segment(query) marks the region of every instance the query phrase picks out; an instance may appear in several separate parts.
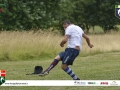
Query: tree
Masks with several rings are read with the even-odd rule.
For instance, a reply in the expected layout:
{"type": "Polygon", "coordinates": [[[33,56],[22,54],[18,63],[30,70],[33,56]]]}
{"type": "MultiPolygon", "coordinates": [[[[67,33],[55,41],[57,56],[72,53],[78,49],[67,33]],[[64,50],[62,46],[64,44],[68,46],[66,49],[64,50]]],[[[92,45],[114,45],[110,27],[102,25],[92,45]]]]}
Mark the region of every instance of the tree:
{"type": "Polygon", "coordinates": [[[112,29],[116,29],[116,27],[115,25],[119,23],[118,19],[115,17],[114,12],[114,8],[115,4],[118,4],[118,0],[117,1],[111,0],[70,0],[29,0],[30,1],[24,0],[0,0],[0,3],[5,3],[6,5],[5,15],[1,16],[0,19],[0,30],[4,29],[5,30],[30,30],[31,28],[36,30],[38,29],[42,29],[42,30],[51,28],[55,29],[59,29],[63,34],[63,29],[61,23],[63,20],[68,19],[74,23],[80,26],[85,30],[86,29],[88,33],[90,28],[91,27],[95,27],[93,26],[98,25],[103,28],[103,29],[105,33],[110,30],[112,29]]]}
{"type": "Polygon", "coordinates": [[[59,2],[60,1],[54,0],[28,0],[30,1],[22,0],[0,0],[1,1],[3,2],[1,3],[6,3],[6,13],[5,15],[1,17],[0,22],[1,22],[0,25],[0,29],[11,30],[19,29],[20,30],[28,30],[32,28],[38,29],[37,28],[43,29],[50,28],[52,26],[52,22],[54,19],[54,17],[51,17],[56,15],[53,15],[56,9],[57,11],[58,7],[57,9],[59,2]]]}
{"type": "Polygon", "coordinates": [[[103,29],[105,33],[112,29],[112,30],[116,30],[116,26],[114,26],[118,24],[118,20],[115,16],[115,5],[118,4],[118,0],[117,1],[111,0],[103,0],[105,1],[100,0],[96,0],[98,4],[99,8],[97,9],[99,10],[98,14],[99,16],[97,25],[98,24],[101,28],[102,26],[102,30],[103,29]]]}
{"type": "Polygon", "coordinates": [[[88,33],[91,26],[93,26],[93,28],[96,24],[97,18],[95,17],[96,15],[95,11],[96,13],[97,10],[96,1],[94,0],[88,0],[90,1],[86,0],[75,0],[75,4],[76,8],[74,11],[73,15],[72,15],[74,18],[74,22],[75,20],[77,24],[82,27],[82,28],[87,30],[87,34],[88,33]]]}
{"type": "Polygon", "coordinates": [[[103,28],[103,29],[105,33],[110,30],[113,29],[114,29],[117,27],[114,25],[118,24],[118,19],[115,17],[114,12],[115,14],[114,9],[115,5],[118,4],[118,0],[117,1],[111,0],[103,0],[105,1],[101,0],[75,0],[75,3],[76,9],[75,9],[73,14],[71,15],[74,17],[74,21],[80,26],[82,27],[83,25],[83,29],[86,29],[88,33],[91,26],[94,27],[96,25],[97,25],[103,28]]]}

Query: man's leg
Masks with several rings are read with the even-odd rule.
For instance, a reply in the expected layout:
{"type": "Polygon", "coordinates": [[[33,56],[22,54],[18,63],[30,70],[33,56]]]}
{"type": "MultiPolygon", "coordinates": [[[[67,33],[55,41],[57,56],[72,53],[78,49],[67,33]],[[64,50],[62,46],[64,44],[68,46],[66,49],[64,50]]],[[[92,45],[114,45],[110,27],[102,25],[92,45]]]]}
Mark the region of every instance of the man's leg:
{"type": "Polygon", "coordinates": [[[78,55],[79,54],[79,50],[75,50],[75,49],[68,48],[66,51],[66,53],[63,59],[61,68],[69,75],[74,79],[72,80],[80,80],[74,73],[71,68],[68,67],[68,65],[72,65],[75,59],[78,55]]]}
{"type": "Polygon", "coordinates": [[[50,70],[54,68],[58,63],[60,61],[60,57],[61,56],[57,55],[54,60],[47,69],[43,72],[38,75],[40,76],[44,76],[49,74],[50,70]]]}
{"type": "Polygon", "coordinates": [[[71,68],[69,68],[67,64],[62,64],[61,68],[69,75],[74,79],[72,80],[80,80],[74,73],[71,68]]]}
{"type": "Polygon", "coordinates": [[[48,72],[56,66],[60,60],[60,56],[58,55],[57,55],[54,60],[50,65],[45,71],[47,71],[48,72]]]}

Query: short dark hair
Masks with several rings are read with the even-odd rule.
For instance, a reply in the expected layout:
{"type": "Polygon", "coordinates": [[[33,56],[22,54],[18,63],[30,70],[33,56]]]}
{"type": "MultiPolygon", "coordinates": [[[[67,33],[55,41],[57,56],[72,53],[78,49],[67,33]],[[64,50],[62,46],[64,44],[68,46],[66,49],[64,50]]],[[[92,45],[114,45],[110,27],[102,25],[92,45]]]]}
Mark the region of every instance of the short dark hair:
{"type": "Polygon", "coordinates": [[[72,23],[68,20],[66,20],[62,22],[62,25],[66,24],[70,24],[72,23]]]}

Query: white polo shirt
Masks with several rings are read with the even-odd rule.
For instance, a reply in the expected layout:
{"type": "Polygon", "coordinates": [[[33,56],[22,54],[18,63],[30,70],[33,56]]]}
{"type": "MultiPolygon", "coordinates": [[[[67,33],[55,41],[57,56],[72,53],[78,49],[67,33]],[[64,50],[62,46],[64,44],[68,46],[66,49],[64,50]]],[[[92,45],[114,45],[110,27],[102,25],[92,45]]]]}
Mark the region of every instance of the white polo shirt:
{"type": "Polygon", "coordinates": [[[75,48],[77,46],[81,47],[79,48],[82,49],[82,35],[84,32],[79,26],[72,24],[68,26],[65,30],[65,35],[70,35],[69,39],[68,40],[68,48],[75,48]]]}

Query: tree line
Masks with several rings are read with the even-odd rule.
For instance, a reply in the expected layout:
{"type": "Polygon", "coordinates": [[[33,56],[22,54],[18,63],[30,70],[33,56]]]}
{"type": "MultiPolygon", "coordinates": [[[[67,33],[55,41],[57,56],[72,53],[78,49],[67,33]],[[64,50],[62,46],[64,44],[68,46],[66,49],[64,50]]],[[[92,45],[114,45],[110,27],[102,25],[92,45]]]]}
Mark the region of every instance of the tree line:
{"type": "Polygon", "coordinates": [[[91,27],[94,29],[94,25],[95,27],[96,25],[101,27],[105,33],[110,30],[118,30],[118,27],[115,25],[119,25],[120,23],[118,18],[116,17],[115,16],[115,5],[120,5],[119,0],[0,0],[0,4],[5,4],[4,11],[1,11],[0,9],[0,30],[27,30],[34,29],[36,30],[41,29],[43,30],[51,28],[54,30],[55,29],[63,30],[62,26],[61,24],[63,20],[68,19],[72,22],[78,25],[88,32],[91,27]]]}

